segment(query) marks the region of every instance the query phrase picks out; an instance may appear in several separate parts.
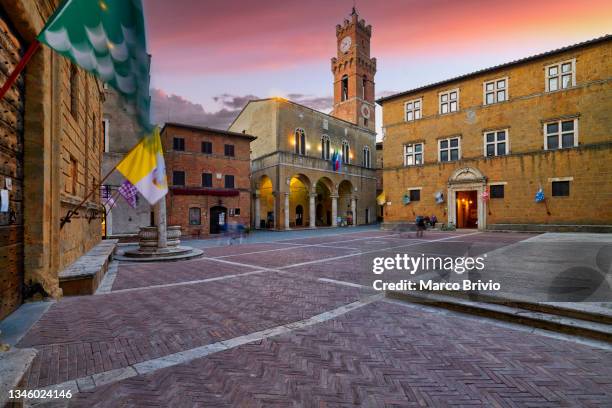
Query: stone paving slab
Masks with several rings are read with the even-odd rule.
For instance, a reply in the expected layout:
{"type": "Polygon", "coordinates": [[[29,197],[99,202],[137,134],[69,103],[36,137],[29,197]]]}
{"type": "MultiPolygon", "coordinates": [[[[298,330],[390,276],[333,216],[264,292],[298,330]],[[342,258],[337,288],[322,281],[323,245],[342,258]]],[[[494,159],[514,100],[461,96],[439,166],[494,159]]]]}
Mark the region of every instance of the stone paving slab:
{"type": "Polygon", "coordinates": [[[200,259],[202,260],[187,261],[168,263],[154,263],[143,265],[128,263],[121,263],[118,267],[118,272],[111,290],[116,290],[191,281],[212,278],[246,272],[255,268],[243,267],[200,259]]]}
{"type": "Polygon", "coordinates": [[[320,282],[270,272],[265,274],[208,283],[128,292],[112,293],[100,296],[65,298],[56,303],[19,343],[19,347],[35,347],[39,352],[23,384],[30,389],[123,367],[161,356],[262,330],[302,319],[359,299],[364,294],[359,289],[338,287],[320,282]]]}
{"type": "Polygon", "coordinates": [[[324,323],[241,346],[181,365],[138,376],[78,394],[70,405],[76,407],[159,406],[246,407],[337,407],[360,406],[368,407],[401,406],[437,407],[448,406],[509,407],[610,406],[612,402],[612,352],[564,341],[499,327],[494,330],[484,322],[435,314],[384,302],[377,302],[324,323]]]}

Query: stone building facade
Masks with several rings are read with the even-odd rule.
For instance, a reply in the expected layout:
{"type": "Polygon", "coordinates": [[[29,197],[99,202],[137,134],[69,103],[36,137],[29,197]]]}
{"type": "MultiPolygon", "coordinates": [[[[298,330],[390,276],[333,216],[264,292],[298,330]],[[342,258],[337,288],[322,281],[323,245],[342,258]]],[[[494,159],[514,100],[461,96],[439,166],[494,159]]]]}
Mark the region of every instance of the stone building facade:
{"type": "Polygon", "coordinates": [[[336,28],[338,55],[332,59],[332,72],[334,76],[334,103],[332,116],[282,98],[273,98],[250,101],[230,126],[231,131],[248,133],[258,137],[251,146],[252,189],[254,189],[253,226],[258,228],[288,229],[292,228],[368,224],[376,221],[376,134],[374,130],[374,76],[377,62],[370,55],[371,26],[366,26],[354,10],[350,17],[336,28]],[[339,168],[330,161],[336,151],[338,155],[339,168]]]}
{"type": "Polygon", "coordinates": [[[599,38],[379,99],[383,108],[384,144],[384,176],[387,199],[385,222],[392,223],[414,222],[415,215],[436,215],[439,220],[459,226],[484,229],[605,230],[612,227],[612,173],[609,166],[612,161],[612,66],[609,61],[612,53],[612,36],[599,38]],[[537,203],[534,197],[541,187],[546,200],[537,203]]]}
{"type": "MultiPolygon", "coordinates": [[[[133,106],[126,104],[121,96],[112,87],[105,87],[105,100],[103,106],[103,115],[104,149],[102,171],[104,176],[118,164],[133,147],[137,144],[144,134],[142,129],[138,122],[133,106]]],[[[119,237],[132,236],[138,233],[139,227],[152,225],[152,207],[138,192],[136,208],[132,208],[116,191],[125,179],[119,172],[114,171],[104,184],[110,191],[116,203],[106,216],[104,224],[104,232],[107,237],[119,237]]]]}
{"type": "MultiPolygon", "coordinates": [[[[20,305],[25,295],[29,296],[36,292],[57,296],[61,295],[58,274],[65,268],[98,243],[101,239],[100,202],[99,194],[93,194],[78,215],[61,228],[61,220],[69,209],[73,208],[99,183],[102,152],[102,84],[95,78],[45,47],[41,47],[33,57],[16,84],[0,102],[0,188],[11,187],[9,194],[9,212],[0,214],[0,319],[20,305]]],[[[59,2],[54,0],[18,0],[0,3],[0,59],[7,62],[0,65],[0,82],[4,82],[29,44],[34,40],[59,2]]]]}
{"type": "Polygon", "coordinates": [[[166,123],[163,128],[161,134],[165,156],[167,175],[169,183],[169,192],[166,197],[167,219],[168,225],[180,225],[184,236],[191,237],[199,237],[223,232],[226,228],[235,225],[249,226],[251,217],[250,144],[256,138],[247,134],[176,123],[166,123]]]}

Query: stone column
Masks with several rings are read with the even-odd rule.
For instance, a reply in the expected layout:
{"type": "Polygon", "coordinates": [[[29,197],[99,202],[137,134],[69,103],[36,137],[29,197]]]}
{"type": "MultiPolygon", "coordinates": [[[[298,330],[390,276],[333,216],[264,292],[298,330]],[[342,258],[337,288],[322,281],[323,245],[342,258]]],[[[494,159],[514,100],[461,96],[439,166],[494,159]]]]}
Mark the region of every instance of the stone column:
{"type": "Polygon", "coordinates": [[[331,225],[332,227],[336,227],[337,225],[337,216],[338,218],[337,209],[337,205],[338,195],[333,195],[331,196],[332,200],[332,220],[331,225]]]}
{"type": "Polygon", "coordinates": [[[351,199],[351,210],[353,219],[353,223],[352,225],[354,228],[357,224],[356,202],[356,199],[357,198],[353,197],[351,199]]]}
{"type": "Polygon", "coordinates": [[[311,193],[309,196],[309,212],[310,222],[309,224],[310,228],[316,228],[316,210],[315,203],[316,193],[311,193]]]}
{"type": "Polygon", "coordinates": [[[157,227],[158,245],[158,249],[163,249],[167,247],[167,229],[166,206],[166,201],[165,197],[160,199],[156,205],[155,204],[156,209],[157,227]]]}
{"type": "Polygon", "coordinates": [[[259,190],[256,190],[255,195],[254,211],[255,211],[254,217],[254,221],[255,225],[254,224],[255,229],[260,229],[260,220],[261,222],[260,213],[260,194],[259,190]]]}
{"type": "Polygon", "coordinates": [[[285,191],[284,196],[284,224],[285,230],[289,230],[290,228],[290,207],[289,209],[290,202],[289,197],[290,193],[285,191]]]}

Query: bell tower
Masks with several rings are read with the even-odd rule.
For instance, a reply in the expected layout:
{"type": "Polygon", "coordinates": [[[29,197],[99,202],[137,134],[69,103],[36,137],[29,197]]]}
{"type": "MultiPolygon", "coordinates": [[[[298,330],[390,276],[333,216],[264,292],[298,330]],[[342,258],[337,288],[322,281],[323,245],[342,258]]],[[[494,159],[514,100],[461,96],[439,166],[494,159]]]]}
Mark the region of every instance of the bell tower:
{"type": "Polygon", "coordinates": [[[365,20],[360,19],[354,6],[350,15],[342,24],[336,26],[337,48],[337,57],[331,58],[331,67],[334,78],[334,103],[331,115],[375,131],[375,104],[374,100],[375,88],[374,78],[376,71],[376,58],[370,58],[371,25],[366,25],[365,20]]]}

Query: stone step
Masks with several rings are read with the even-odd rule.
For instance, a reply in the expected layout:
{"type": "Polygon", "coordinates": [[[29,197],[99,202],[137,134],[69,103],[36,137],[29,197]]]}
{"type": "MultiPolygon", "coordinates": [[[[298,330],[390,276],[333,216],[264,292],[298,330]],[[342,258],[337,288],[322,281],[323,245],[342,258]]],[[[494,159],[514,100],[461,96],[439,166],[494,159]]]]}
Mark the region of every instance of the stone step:
{"type": "MultiPolygon", "coordinates": [[[[550,310],[552,313],[526,309],[526,302],[521,302],[522,308],[509,302],[509,304],[469,300],[461,297],[445,295],[434,293],[393,291],[389,291],[385,294],[390,298],[444,308],[451,310],[505,321],[557,332],[589,338],[612,343],[612,325],[605,323],[580,318],[564,316],[558,313],[564,313],[568,310],[555,310],[551,304],[540,310],[550,310]]],[[[535,309],[538,307],[536,303],[530,305],[535,309]]]]}

